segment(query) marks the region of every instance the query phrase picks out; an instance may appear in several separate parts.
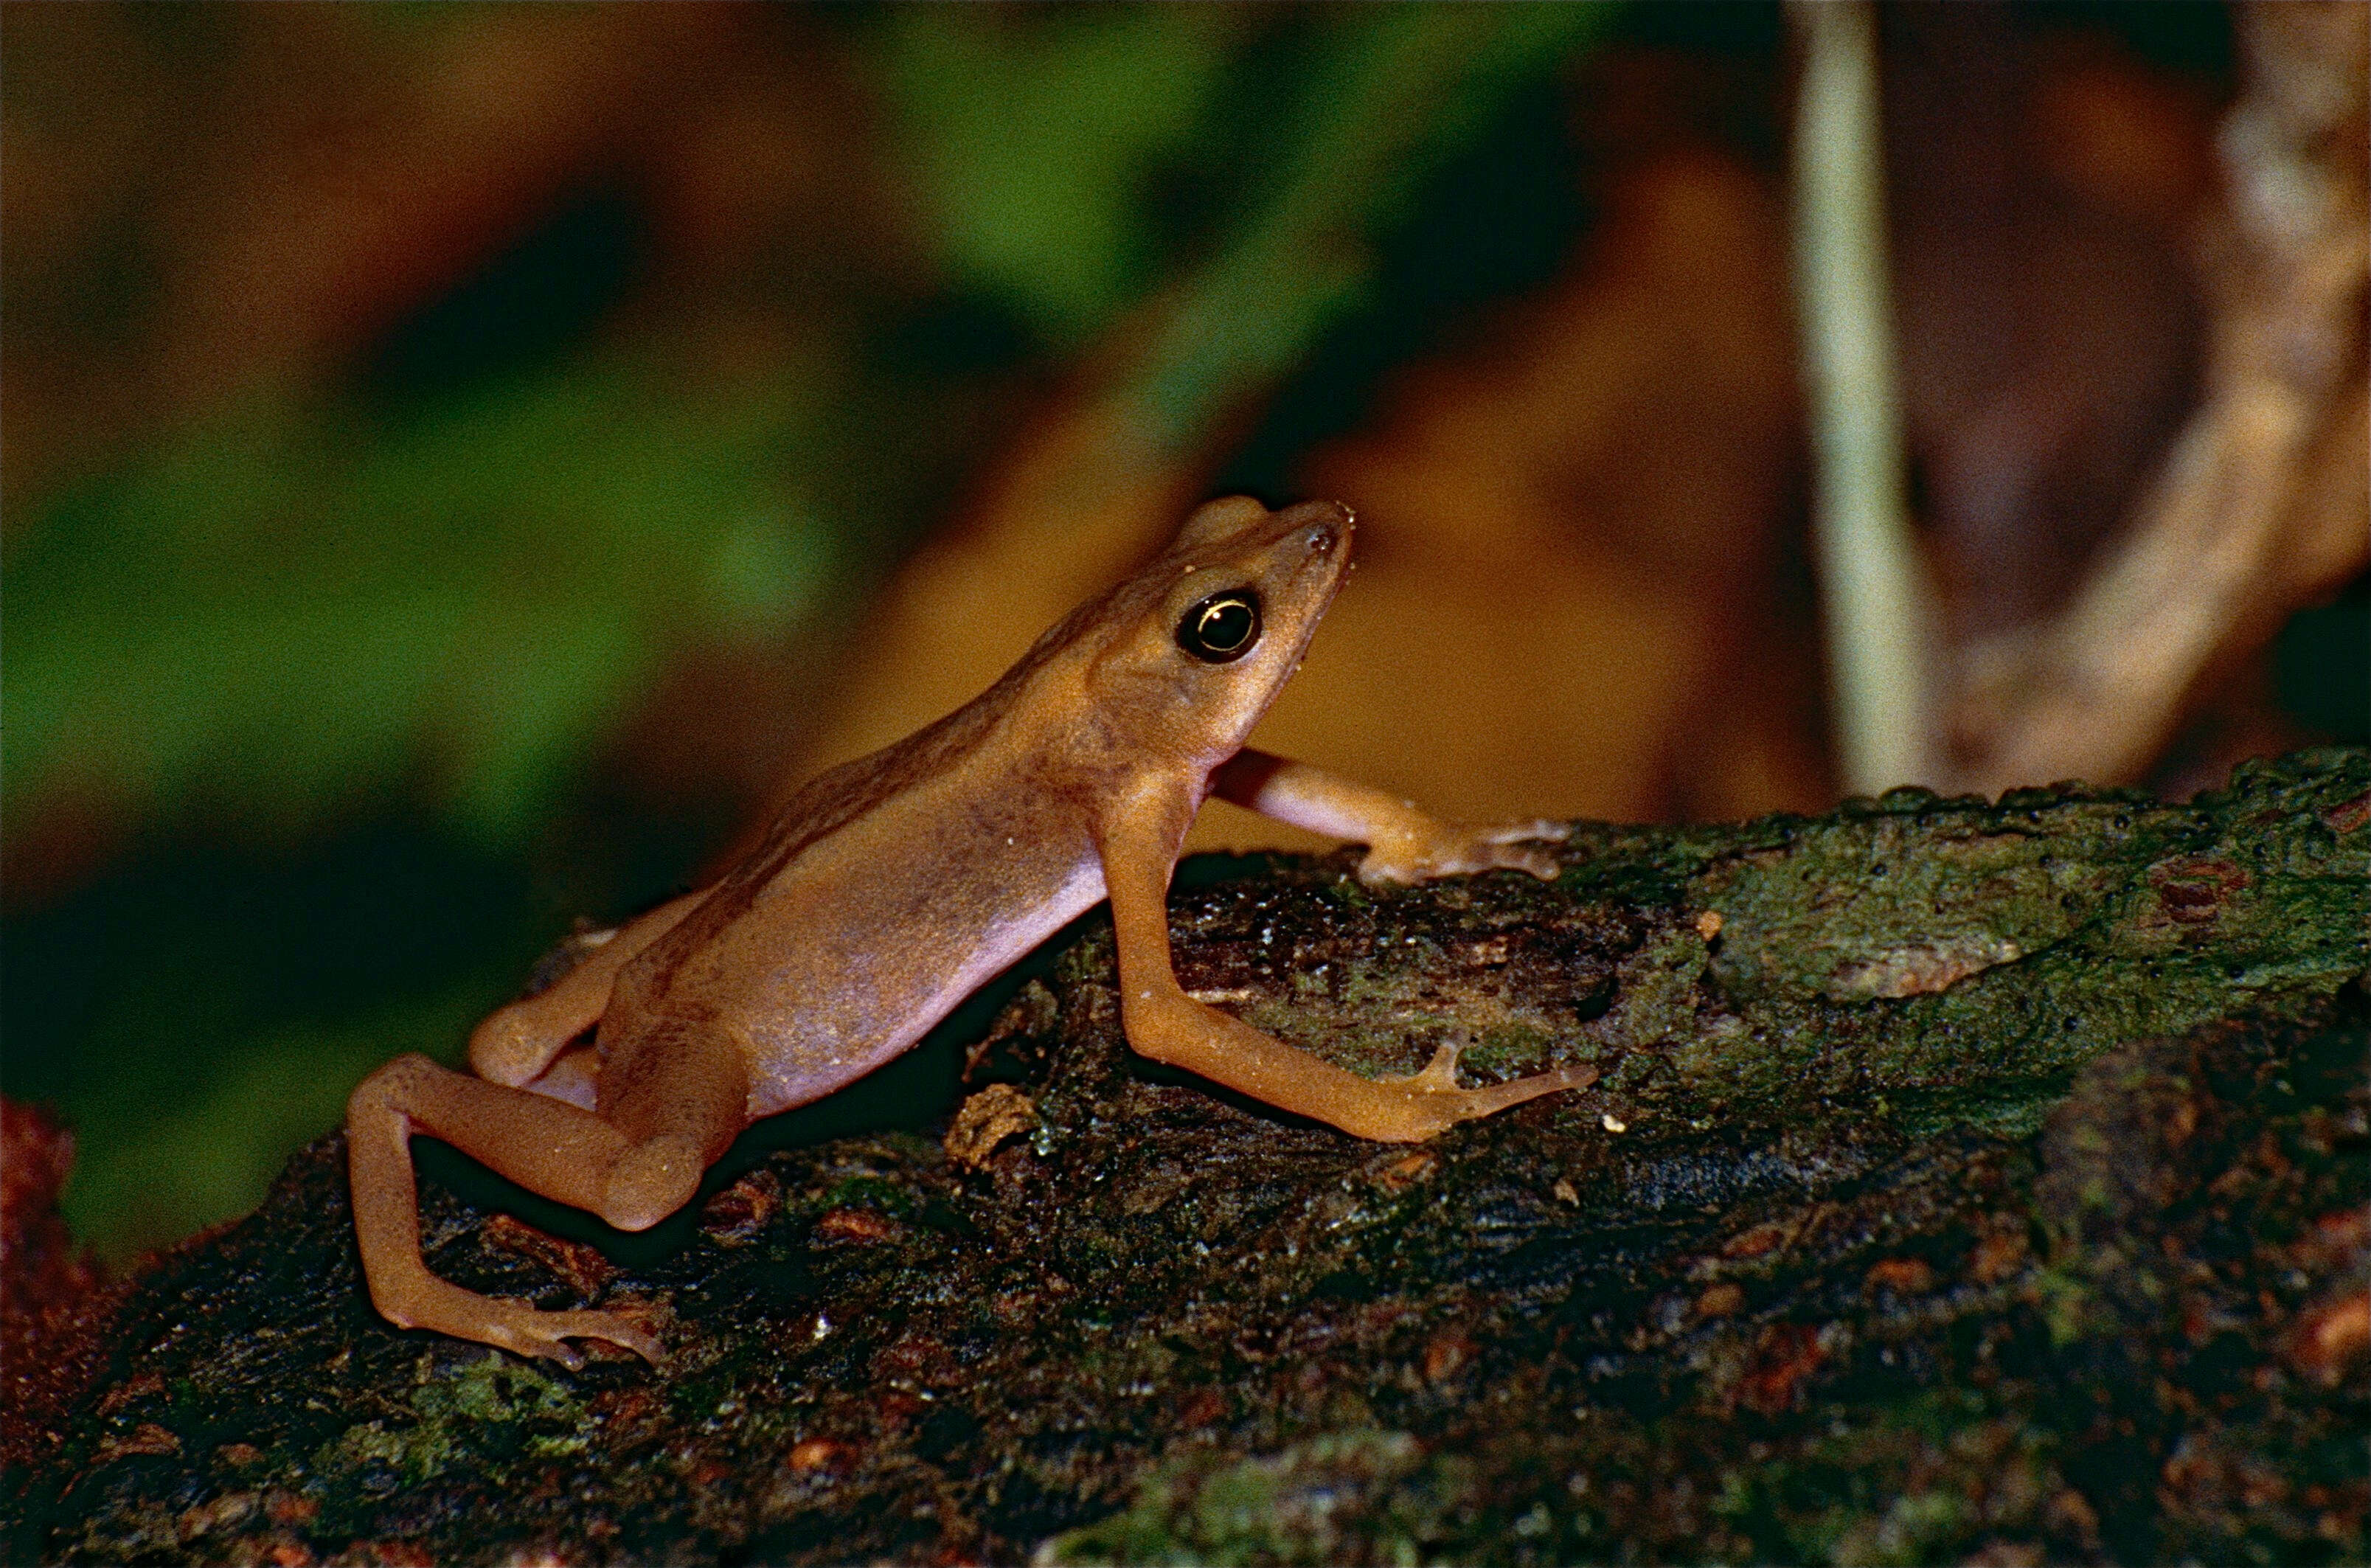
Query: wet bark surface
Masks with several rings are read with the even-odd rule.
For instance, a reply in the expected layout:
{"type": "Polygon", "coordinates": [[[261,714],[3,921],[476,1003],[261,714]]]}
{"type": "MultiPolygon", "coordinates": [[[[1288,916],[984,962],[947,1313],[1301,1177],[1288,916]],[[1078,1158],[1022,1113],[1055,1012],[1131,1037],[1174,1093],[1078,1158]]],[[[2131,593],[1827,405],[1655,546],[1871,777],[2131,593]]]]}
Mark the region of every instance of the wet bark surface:
{"type": "Polygon", "coordinates": [[[256,1215],[166,1254],[124,1295],[101,1373],[5,1493],[14,1553],[94,1562],[930,1561],[2360,1561],[2368,1551],[2371,1144],[2364,978],[2371,951],[2371,756],[2322,751],[2244,769],[2228,791],[2178,807],[2069,788],[1957,802],[1904,791],[1825,817],[1677,830],[1583,827],[1555,885],[1510,874],[1394,892],[1361,889],[1348,859],[1190,865],[1172,900],[1181,977],[1204,999],[1361,1072],[1412,1072],[1444,1040],[1463,1040],[1469,1081],[1593,1060],[1599,1083],[1410,1147],[1362,1144],[1143,1063],[1120,1037],[1108,923],[1092,914],[1032,965],[990,1027],[948,1029],[850,1109],[817,1107],[759,1129],[677,1220],[628,1239],[421,1144],[430,1264],[467,1287],[560,1306],[642,1304],[669,1346],[664,1367],[599,1353],[580,1374],[382,1323],[362,1295],[338,1137],[304,1150],[256,1215]]]}

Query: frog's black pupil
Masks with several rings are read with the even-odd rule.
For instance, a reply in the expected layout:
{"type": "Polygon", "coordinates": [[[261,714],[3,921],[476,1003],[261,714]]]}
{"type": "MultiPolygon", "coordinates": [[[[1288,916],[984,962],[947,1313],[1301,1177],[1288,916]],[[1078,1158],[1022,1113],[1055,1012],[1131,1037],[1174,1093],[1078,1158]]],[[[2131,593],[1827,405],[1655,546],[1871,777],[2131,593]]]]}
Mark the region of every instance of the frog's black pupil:
{"type": "Polygon", "coordinates": [[[1240,601],[1229,601],[1206,610],[1197,625],[1202,643],[1215,650],[1231,651],[1239,647],[1248,639],[1253,618],[1249,607],[1240,601]]]}
{"type": "Polygon", "coordinates": [[[1258,600],[1246,591],[1235,591],[1205,599],[1188,610],[1178,627],[1178,642],[1185,650],[1206,662],[1227,662],[1249,650],[1259,633],[1258,600]]]}

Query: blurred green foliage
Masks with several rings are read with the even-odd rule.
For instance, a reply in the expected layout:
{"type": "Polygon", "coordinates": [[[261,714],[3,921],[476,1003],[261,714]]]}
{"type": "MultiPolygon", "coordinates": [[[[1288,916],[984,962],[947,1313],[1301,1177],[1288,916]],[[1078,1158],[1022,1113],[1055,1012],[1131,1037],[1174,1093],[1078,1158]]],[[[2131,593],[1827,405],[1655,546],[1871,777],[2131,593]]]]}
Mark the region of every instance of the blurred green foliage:
{"type": "MultiPolygon", "coordinates": [[[[343,807],[361,787],[430,768],[434,797],[466,830],[513,839],[565,789],[600,733],[672,648],[792,627],[827,580],[857,520],[819,516],[813,495],[829,468],[859,459],[849,429],[828,427],[831,395],[857,366],[810,366],[752,389],[669,386],[662,350],[643,349],[435,392],[390,416],[341,401],[244,408],[214,418],[44,505],[11,536],[1,792],[20,803],[68,789],[168,817],[184,801],[296,825],[343,807]]],[[[993,14],[926,6],[894,12],[877,42],[937,201],[938,238],[963,276],[1011,300],[1052,344],[1074,345],[1159,285],[1176,295],[1137,389],[1148,421],[1175,448],[1199,440],[1221,409],[1288,370],[1372,278],[1371,231],[1402,216],[1414,189],[1515,86],[1553,68],[1602,13],[1594,7],[1469,6],[1319,14],[1296,103],[1257,107],[1281,127],[1211,257],[1173,284],[1147,265],[1159,201],[1146,179],[1208,120],[1226,43],[1252,36],[1230,10],[1178,6],[1060,14],[1026,28],[993,14]]],[[[516,322],[531,287],[505,288],[517,331],[548,331],[548,319],[516,322]]]]}
{"type": "Polygon", "coordinates": [[[1485,5],[1259,11],[1206,6],[997,10],[925,6],[837,17],[830,34],[893,109],[892,139],[947,281],[923,298],[889,283],[815,307],[881,316],[827,323],[808,357],[732,385],[703,385],[665,333],[610,330],[631,257],[596,205],[572,210],[413,322],[347,383],[219,411],[54,495],[12,498],[0,643],[0,787],[17,823],[60,800],[86,800],[138,827],[136,853],[97,882],[9,920],[5,1066],[12,1090],[58,1101],[81,1130],[83,1162],[68,1211],[87,1237],[119,1254],[243,1210],[293,1144],[331,1126],[353,1081],[403,1049],[457,1058],[463,1034],[576,911],[619,916],[686,876],[713,824],[621,824],[587,801],[599,745],[675,658],[719,640],[808,638],[918,530],[968,451],[959,408],[980,375],[1123,346],[1128,406],[1164,451],[1197,451],[1221,419],[1292,369],[1375,294],[1379,239],[1447,201],[1440,172],[1555,73],[1613,12],[1607,6],[1485,5]],[[1022,329],[987,365],[932,340],[985,313],[1022,329]]]}
{"type": "Polygon", "coordinates": [[[1168,296],[1133,393],[1143,426],[1167,451],[1192,447],[1232,401],[1292,369],[1324,327],[1369,296],[1377,231],[1403,219],[1421,186],[1520,91],[1560,65],[1614,13],[1609,5],[1479,4],[1320,9],[1304,14],[1293,42],[1295,91],[1283,93],[1220,46],[1253,37],[1240,10],[1169,6],[1063,17],[1046,32],[1001,27],[993,15],[905,10],[888,55],[939,219],[940,239],[958,272],[1011,301],[1053,344],[1069,347],[1101,327],[1118,307],[1164,288],[1168,296]],[[1202,152],[1201,178],[1221,189],[1209,228],[1161,256],[1162,208],[1176,192],[1155,182],[1202,152]]]}
{"type": "Polygon", "coordinates": [[[176,435],[161,452],[55,501],[8,557],[3,791],[15,800],[75,786],[157,812],[191,801],[286,824],[306,823],[433,758],[433,796],[462,830],[513,842],[572,778],[605,724],[641,689],[669,645],[785,626],[811,601],[835,546],[787,473],[783,450],[804,414],[790,386],[725,398],[666,394],[621,367],[595,366],[464,393],[380,426],[349,411],[250,409],[176,435]]]}
{"type": "Polygon", "coordinates": [[[1336,14],[1336,29],[1313,47],[1314,83],[1289,122],[1294,134],[1262,188],[1250,193],[1231,243],[1186,285],[1147,365],[1143,389],[1151,429],[1173,446],[1191,440],[1245,387],[1266,385],[1298,363],[1324,325],[1366,298],[1374,282],[1374,230],[1401,218],[1427,180],[1521,89],[1570,56],[1613,13],[1609,6],[1493,5],[1392,6],[1336,14]]]}
{"type": "Polygon", "coordinates": [[[1007,302],[1049,343],[1072,347],[1151,282],[1156,269],[1146,211],[1159,168],[1187,164],[1203,135],[1232,42],[1244,35],[1244,15],[1226,6],[1152,6],[1062,14],[1024,29],[992,9],[905,7],[891,13],[880,56],[943,252],[960,276],[1007,302]]]}

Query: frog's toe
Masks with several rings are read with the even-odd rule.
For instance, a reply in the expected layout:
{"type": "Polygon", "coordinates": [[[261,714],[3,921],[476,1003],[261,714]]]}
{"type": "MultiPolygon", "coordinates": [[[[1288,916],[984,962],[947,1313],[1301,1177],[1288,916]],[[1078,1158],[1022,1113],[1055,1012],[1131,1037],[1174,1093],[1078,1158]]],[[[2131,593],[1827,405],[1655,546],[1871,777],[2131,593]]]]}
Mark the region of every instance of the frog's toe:
{"type": "Polygon", "coordinates": [[[1493,869],[1500,851],[1471,838],[1441,836],[1430,840],[1371,847],[1356,872],[1360,881],[1370,887],[1411,886],[1449,876],[1493,869]]]}
{"type": "Polygon", "coordinates": [[[1499,838],[1477,832],[1442,869],[1447,872],[1479,873],[1498,870],[1524,871],[1544,880],[1555,880],[1562,868],[1554,852],[1517,838],[1499,838]]]}
{"type": "Polygon", "coordinates": [[[1512,868],[1552,881],[1562,870],[1556,854],[1540,844],[1563,839],[1569,831],[1566,824],[1541,819],[1489,826],[1440,825],[1426,832],[1394,836],[1372,845],[1358,869],[1359,879],[1371,886],[1414,884],[1448,876],[1512,868]]]}
{"type": "Polygon", "coordinates": [[[1407,1076],[1386,1080],[1400,1087],[1409,1099],[1408,1135],[1416,1139],[1428,1138],[1459,1122],[1485,1118],[1545,1095],[1590,1086],[1600,1074],[1594,1066],[1577,1063],[1547,1073],[1498,1084],[1468,1088],[1459,1086],[1455,1071],[1463,1042],[1442,1043],[1422,1071],[1407,1076]]]}
{"type": "Polygon", "coordinates": [[[1543,880],[1554,881],[1560,873],[1561,867],[1556,856],[1547,850],[1517,844],[1502,843],[1493,846],[1491,863],[1495,867],[1524,871],[1543,880]]]}
{"type": "Polygon", "coordinates": [[[1496,825],[1483,830],[1481,835],[1489,843],[1501,844],[1532,842],[1563,842],[1570,837],[1570,823],[1550,819],[1531,819],[1496,825]]]}
{"type": "Polygon", "coordinates": [[[571,1315],[541,1312],[529,1307],[521,1307],[492,1317],[489,1320],[473,1327],[469,1336],[526,1358],[554,1360],[572,1371],[581,1369],[584,1357],[545,1319],[571,1315]]]}
{"type": "Polygon", "coordinates": [[[1494,1085],[1456,1091],[1461,1100],[1460,1121],[1482,1118],[1544,1096],[1569,1090],[1587,1088],[1597,1081],[1599,1072],[1593,1065],[1574,1063],[1547,1073],[1494,1085]]]}
{"type": "Polygon", "coordinates": [[[484,1338],[525,1357],[554,1360],[573,1372],[584,1367],[584,1354],[568,1342],[572,1339],[596,1339],[620,1346],[656,1365],[662,1357],[662,1348],[656,1338],[634,1321],[618,1313],[596,1311],[541,1311],[521,1306],[488,1326],[484,1338]]]}
{"type": "Polygon", "coordinates": [[[1560,874],[1561,865],[1555,852],[1539,846],[1566,841],[1570,835],[1570,824],[1548,819],[1533,819],[1495,825],[1476,830],[1473,836],[1477,847],[1476,854],[1487,868],[1521,870],[1544,880],[1553,880],[1560,874]]]}
{"type": "Polygon", "coordinates": [[[663,1357],[663,1348],[657,1337],[634,1319],[620,1313],[602,1311],[579,1311],[544,1315],[566,1319],[551,1330],[557,1335],[583,1339],[597,1339],[630,1351],[655,1365],[663,1357]]]}

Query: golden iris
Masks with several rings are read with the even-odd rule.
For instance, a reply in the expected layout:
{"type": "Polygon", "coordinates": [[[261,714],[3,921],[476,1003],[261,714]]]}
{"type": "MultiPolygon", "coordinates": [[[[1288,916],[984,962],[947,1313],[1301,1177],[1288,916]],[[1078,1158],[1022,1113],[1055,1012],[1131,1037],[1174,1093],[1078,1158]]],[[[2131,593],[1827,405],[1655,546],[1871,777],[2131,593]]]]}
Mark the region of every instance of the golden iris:
{"type": "Polygon", "coordinates": [[[1247,653],[1255,644],[1261,632],[1258,596],[1246,588],[1217,594],[1199,602],[1186,611],[1177,628],[1176,640],[1181,647],[1197,658],[1210,663],[1231,662],[1247,653]]]}

